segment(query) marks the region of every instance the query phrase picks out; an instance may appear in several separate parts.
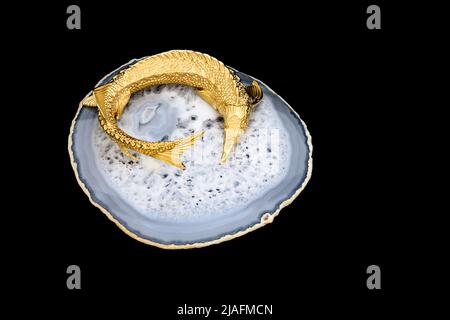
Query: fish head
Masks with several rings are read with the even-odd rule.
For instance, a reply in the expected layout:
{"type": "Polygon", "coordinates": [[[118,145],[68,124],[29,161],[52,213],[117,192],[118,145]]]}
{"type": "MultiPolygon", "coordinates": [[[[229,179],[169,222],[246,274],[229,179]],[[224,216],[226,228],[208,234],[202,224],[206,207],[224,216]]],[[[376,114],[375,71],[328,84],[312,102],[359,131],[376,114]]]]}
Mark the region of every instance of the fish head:
{"type": "Polygon", "coordinates": [[[250,85],[245,87],[245,89],[249,97],[249,102],[253,108],[254,107],[257,106],[261,101],[263,97],[263,92],[257,81],[253,80],[251,84],[250,85]]]}
{"type": "Polygon", "coordinates": [[[237,143],[239,138],[246,130],[252,109],[260,103],[263,97],[263,91],[255,79],[251,84],[245,87],[244,99],[242,99],[235,105],[229,105],[221,110],[225,110],[224,115],[224,142],[221,160],[223,162],[227,159],[232,150],[237,143]]]}

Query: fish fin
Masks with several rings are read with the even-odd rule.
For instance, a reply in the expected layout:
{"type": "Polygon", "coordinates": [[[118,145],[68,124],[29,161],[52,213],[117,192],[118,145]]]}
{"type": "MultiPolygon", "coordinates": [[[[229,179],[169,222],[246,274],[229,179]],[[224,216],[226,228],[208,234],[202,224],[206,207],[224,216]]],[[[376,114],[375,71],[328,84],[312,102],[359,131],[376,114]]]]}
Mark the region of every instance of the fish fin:
{"type": "Polygon", "coordinates": [[[81,105],[87,107],[97,107],[97,102],[95,97],[93,93],[92,92],[82,100],[81,105]]]}
{"type": "Polygon", "coordinates": [[[251,84],[251,85],[245,87],[246,91],[252,99],[252,105],[254,106],[258,104],[261,100],[263,96],[263,92],[257,81],[253,80],[251,84]]]}
{"type": "Polygon", "coordinates": [[[239,128],[235,129],[236,128],[225,128],[224,133],[224,139],[223,150],[221,160],[223,162],[225,162],[229,156],[231,152],[235,147],[241,134],[243,133],[243,130],[239,128]]]}
{"type": "Polygon", "coordinates": [[[94,93],[93,91],[97,104],[97,105],[104,118],[107,119],[106,114],[107,114],[106,110],[105,101],[106,94],[110,86],[109,82],[108,84],[103,85],[98,87],[94,89],[94,93]]]}
{"type": "Polygon", "coordinates": [[[138,160],[140,159],[131,154],[129,150],[124,146],[120,144],[118,144],[122,152],[127,156],[132,159],[136,161],[140,161],[138,160]]]}
{"type": "Polygon", "coordinates": [[[115,116],[117,120],[119,120],[123,113],[125,108],[126,107],[131,96],[131,93],[129,92],[125,93],[127,94],[122,95],[120,99],[117,104],[119,106],[116,112],[115,116]]]}
{"type": "Polygon", "coordinates": [[[217,109],[217,107],[215,99],[213,99],[209,91],[202,89],[197,89],[196,91],[197,95],[203,99],[206,102],[210,105],[217,109]]]}
{"type": "Polygon", "coordinates": [[[170,164],[182,169],[186,169],[184,165],[181,161],[181,155],[193,145],[199,137],[203,135],[204,131],[200,131],[185,138],[181,139],[177,141],[177,145],[171,149],[152,155],[152,157],[156,158],[170,164]]]}

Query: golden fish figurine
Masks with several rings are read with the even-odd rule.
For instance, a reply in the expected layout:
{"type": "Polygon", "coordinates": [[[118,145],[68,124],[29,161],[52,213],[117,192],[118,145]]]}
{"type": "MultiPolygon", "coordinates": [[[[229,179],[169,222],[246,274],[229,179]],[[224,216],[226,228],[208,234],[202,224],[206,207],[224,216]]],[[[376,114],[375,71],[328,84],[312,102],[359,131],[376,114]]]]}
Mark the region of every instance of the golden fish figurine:
{"type": "Polygon", "coordinates": [[[120,72],[108,83],[95,88],[92,94],[86,97],[82,102],[82,106],[99,107],[99,120],[102,128],[119,146],[127,156],[134,158],[128,150],[132,150],[161,160],[180,168],[185,168],[180,158],[183,152],[193,145],[204,132],[197,132],[186,138],[174,141],[162,142],[152,142],[140,140],[132,137],[119,128],[117,121],[122,114],[132,94],[147,87],[165,84],[180,84],[195,87],[198,95],[216,109],[224,117],[224,142],[221,160],[225,161],[238,140],[239,136],[246,130],[251,109],[261,101],[263,94],[261,89],[257,82],[253,81],[251,85],[245,86],[234,72],[216,59],[206,54],[185,50],[174,50],[144,58],[120,72]]]}

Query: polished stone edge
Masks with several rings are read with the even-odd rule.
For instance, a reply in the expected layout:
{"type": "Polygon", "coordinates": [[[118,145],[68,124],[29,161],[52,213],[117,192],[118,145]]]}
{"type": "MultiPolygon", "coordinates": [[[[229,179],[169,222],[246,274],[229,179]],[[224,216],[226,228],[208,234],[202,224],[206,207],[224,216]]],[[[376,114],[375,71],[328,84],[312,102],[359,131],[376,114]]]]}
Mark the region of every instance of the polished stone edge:
{"type": "Polygon", "coordinates": [[[306,176],[300,186],[289,199],[282,202],[274,212],[269,212],[263,213],[260,222],[244,230],[239,231],[233,234],[228,234],[217,239],[203,242],[184,244],[165,244],[150,240],[140,237],[128,229],[117,220],[110,212],[94,201],[92,196],[82,180],[80,179],[72,149],[73,142],[72,138],[77,118],[83,106],[80,101],[79,107],[71,125],[68,140],[68,150],[72,167],[79,185],[88,197],[91,203],[103,213],[125,233],[134,239],[145,244],[164,249],[188,249],[199,248],[221,243],[239,237],[273,222],[274,218],[279,214],[282,209],[292,203],[304,189],[311,178],[312,172],[312,153],[313,149],[312,142],[312,138],[308,130],[306,125],[295,110],[280,96],[275,93],[271,88],[261,81],[255,78],[251,77],[266,86],[266,88],[281,99],[290,109],[300,121],[303,127],[307,142],[309,152],[308,159],[308,167],[306,176]]]}

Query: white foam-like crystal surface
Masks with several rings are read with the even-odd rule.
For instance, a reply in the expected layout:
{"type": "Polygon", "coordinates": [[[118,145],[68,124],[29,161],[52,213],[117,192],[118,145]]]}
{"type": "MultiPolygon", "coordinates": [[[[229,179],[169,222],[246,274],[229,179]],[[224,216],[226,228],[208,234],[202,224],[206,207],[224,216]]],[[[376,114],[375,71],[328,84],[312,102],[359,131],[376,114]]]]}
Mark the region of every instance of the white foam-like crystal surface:
{"type": "MultiPolygon", "coordinates": [[[[135,154],[141,159],[137,162],[125,156],[100,128],[98,122],[98,110],[94,108],[79,108],[70,137],[70,151],[79,182],[94,203],[108,212],[111,218],[138,237],[160,244],[178,245],[207,243],[261,225],[261,221],[270,222],[270,218],[289,200],[296,196],[306,183],[311,173],[311,139],[304,123],[289,105],[270,88],[258,80],[264,93],[263,101],[252,113],[249,126],[235,150],[225,164],[221,164],[220,159],[223,143],[223,120],[216,111],[197,96],[193,89],[179,86],[163,86],[140,92],[133,97],[119,123],[121,127],[132,135],[148,141],[170,140],[180,138],[199,130],[205,130],[204,137],[182,156],[187,170],[181,170],[153,158],[135,154]]],[[[98,85],[105,84],[121,70],[139,60],[133,60],[103,78],[98,85]]],[[[255,79],[236,70],[235,72],[247,86],[255,79]]]]}
{"type": "Polygon", "coordinates": [[[140,160],[136,162],[123,154],[119,148],[103,131],[97,123],[92,140],[96,162],[106,182],[122,198],[138,211],[149,218],[177,221],[195,220],[223,215],[242,210],[269,190],[274,188],[286,177],[291,158],[292,146],[288,132],[278,114],[273,100],[266,98],[251,113],[248,127],[235,149],[224,164],[220,160],[223,144],[223,118],[216,110],[196,95],[193,88],[182,86],[171,85],[151,88],[141,91],[133,96],[119,122],[119,126],[132,136],[148,141],[174,140],[185,137],[197,131],[204,130],[204,136],[196,142],[194,146],[181,157],[187,169],[182,170],[158,160],[135,153],[140,160]]]}

